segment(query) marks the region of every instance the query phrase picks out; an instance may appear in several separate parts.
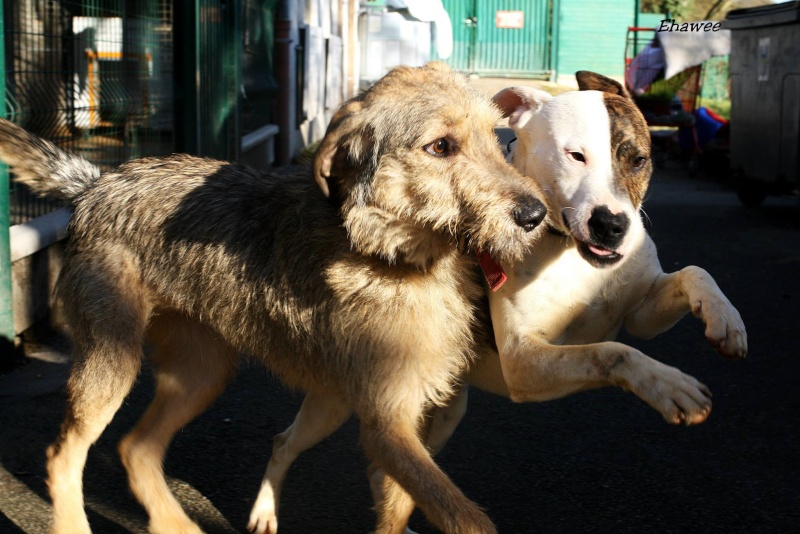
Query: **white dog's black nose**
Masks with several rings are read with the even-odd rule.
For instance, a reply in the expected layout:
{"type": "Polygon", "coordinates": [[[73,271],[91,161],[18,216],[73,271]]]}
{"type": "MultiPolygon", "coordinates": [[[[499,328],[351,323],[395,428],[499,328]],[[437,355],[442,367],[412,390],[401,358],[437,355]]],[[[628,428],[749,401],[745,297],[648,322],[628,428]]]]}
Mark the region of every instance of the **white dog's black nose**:
{"type": "Polygon", "coordinates": [[[588,223],[591,238],[593,242],[610,250],[616,249],[622,242],[630,225],[630,221],[628,217],[625,213],[613,214],[606,205],[594,208],[588,223]]]}
{"type": "Polygon", "coordinates": [[[529,197],[520,201],[518,207],[513,212],[513,218],[517,225],[521,227],[526,231],[531,231],[541,224],[547,214],[547,210],[544,204],[538,199],[534,197],[529,197]]]}

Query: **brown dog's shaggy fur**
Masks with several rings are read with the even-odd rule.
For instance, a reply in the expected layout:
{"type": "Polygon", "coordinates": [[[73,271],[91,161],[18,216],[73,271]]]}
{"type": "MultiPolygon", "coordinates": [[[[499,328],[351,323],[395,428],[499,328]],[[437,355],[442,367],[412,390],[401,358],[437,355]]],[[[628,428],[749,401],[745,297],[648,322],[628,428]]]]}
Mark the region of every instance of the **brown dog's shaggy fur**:
{"type": "Polygon", "coordinates": [[[378,533],[401,532],[416,502],[436,526],[446,532],[493,532],[491,521],[437,467],[417,435],[426,408],[448,399],[455,381],[487,339],[477,306],[484,293],[468,250],[483,249],[502,259],[519,259],[541,230],[533,231],[545,215],[535,183],[508,167],[497,148],[493,127],[500,114],[491,103],[469,87],[465,78],[440,64],[417,68],[398,68],[337,113],[315,159],[314,180],[307,172],[289,176],[266,175],[241,166],[183,155],[132,161],[98,178],[92,166],[7,122],[0,122],[0,157],[12,166],[17,178],[41,193],[70,200],[75,207],[60,291],[74,339],[74,362],[68,385],[68,409],[60,435],[48,451],[49,485],[54,507],[55,533],[90,532],[82,501],[81,478],[87,452],[124,400],[141,367],[143,339],[153,342],[157,387],[151,407],[119,447],[132,489],[149,514],[153,533],[200,532],[167,489],[161,465],[172,435],[213,402],[233,374],[238,351],[262,360],[289,386],[341,396],[360,418],[362,443],[374,466],[385,472],[382,501],[378,505],[378,533]]]}

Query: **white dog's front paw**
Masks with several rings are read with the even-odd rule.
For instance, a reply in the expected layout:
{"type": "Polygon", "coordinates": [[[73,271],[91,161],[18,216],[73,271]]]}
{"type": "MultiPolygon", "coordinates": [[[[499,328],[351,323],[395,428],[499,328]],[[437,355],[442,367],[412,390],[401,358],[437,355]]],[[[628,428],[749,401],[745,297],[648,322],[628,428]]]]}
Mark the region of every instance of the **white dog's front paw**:
{"type": "Polygon", "coordinates": [[[693,377],[684,373],[677,369],[652,360],[653,368],[647,370],[632,388],[632,391],[654,408],[660,412],[666,421],[672,424],[682,424],[691,425],[698,424],[706,420],[710,414],[712,405],[711,400],[711,393],[708,388],[693,377]]]}
{"type": "Polygon", "coordinates": [[[706,325],[705,336],[715,349],[722,355],[728,358],[739,359],[746,357],[747,353],[747,336],[744,324],[739,313],[727,299],[711,298],[692,302],[692,313],[703,320],[706,325]]]}
{"type": "Polygon", "coordinates": [[[252,534],[277,534],[278,528],[278,524],[277,511],[274,500],[271,496],[267,497],[263,497],[259,496],[251,511],[248,526],[248,531],[252,534]]]}

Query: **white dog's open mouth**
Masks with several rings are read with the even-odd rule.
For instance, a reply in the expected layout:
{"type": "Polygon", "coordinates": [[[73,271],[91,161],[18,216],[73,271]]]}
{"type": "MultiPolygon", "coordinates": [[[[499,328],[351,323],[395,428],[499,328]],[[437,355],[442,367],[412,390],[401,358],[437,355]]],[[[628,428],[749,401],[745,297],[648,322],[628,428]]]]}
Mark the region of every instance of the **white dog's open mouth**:
{"type": "Polygon", "coordinates": [[[600,268],[612,266],[622,260],[623,256],[615,251],[606,249],[602,247],[584,242],[576,239],[578,250],[582,257],[593,266],[600,268]]]}
{"type": "Polygon", "coordinates": [[[623,256],[616,251],[605,248],[599,245],[589,243],[578,239],[572,231],[569,219],[563,215],[563,222],[569,236],[575,241],[578,251],[585,260],[594,267],[601,268],[609,267],[616,264],[623,259],[623,256]]]}

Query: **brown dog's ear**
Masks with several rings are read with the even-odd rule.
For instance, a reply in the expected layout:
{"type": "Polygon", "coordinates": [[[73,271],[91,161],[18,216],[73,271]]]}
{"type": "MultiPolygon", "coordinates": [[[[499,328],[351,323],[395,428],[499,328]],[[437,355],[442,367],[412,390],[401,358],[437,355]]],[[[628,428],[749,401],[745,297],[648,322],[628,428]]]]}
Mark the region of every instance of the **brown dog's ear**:
{"type": "Polygon", "coordinates": [[[328,127],[325,135],[315,155],[313,163],[313,172],[315,180],[325,196],[330,197],[329,181],[333,169],[338,161],[343,161],[348,155],[340,151],[344,144],[343,142],[354,129],[355,115],[361,110],[362,106],[360,98],[356,97],[343,105],[334,115],[328,127]]]}
{"type": "Polygon", "coordinates": [[[493,97],[493,101],[500,109],[504,118],[509,118],[509,124],[512,128],[524,126],[527,120],[523,120],[528,112],[536,113],[548,101],[553,97],[547,92],[529,87],[509,87],[500,91],[493,97]]]}
{"type": "Polygon", "coordinates": [[[626,98],[630,98],[628,91],[617,81],[602,75],[588,71],[579,71],[575,73],[580,91],[595,90],[618,95],[626,98]]]}

